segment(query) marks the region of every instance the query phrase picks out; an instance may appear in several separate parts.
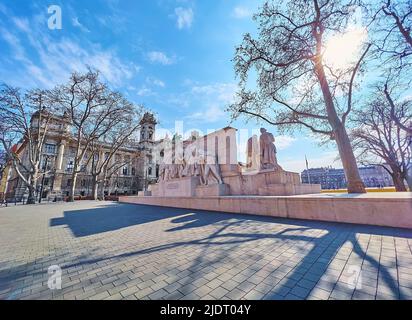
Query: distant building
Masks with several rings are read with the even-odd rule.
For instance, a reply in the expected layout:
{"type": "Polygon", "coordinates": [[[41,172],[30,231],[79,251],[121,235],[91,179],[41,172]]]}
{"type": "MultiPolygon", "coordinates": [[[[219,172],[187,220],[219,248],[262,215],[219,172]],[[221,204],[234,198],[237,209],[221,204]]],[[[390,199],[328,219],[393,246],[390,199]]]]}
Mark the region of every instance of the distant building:
{"type": "MultiPolygon", "coordinates": [[[[105,195],[114,194],[136,194],[148,184],[157,181],[159,163],[162,157],[157,147],[161,141],[155,141],[155,132],[156,120],[152,113],[146,113],[141,120],[140,140],[121,148],[117,151],[109,165],[114,166],[125,163],[119,167],[103,187],[105,195]]],[[[39,191],[43,189],[42,198],[52,198],[57,195],[68,196],[72,182],[72,174],[74,163],[75,141],[70,129],[70,122],[64,117],[55,116],[50,125],[50,129],[45,139],[41,160],[40,174],[43,176],[37,180],[36,192],[39,198],[39,191]]],[[[5,172],[0,182],[0,192],[8,198],[20,201],[27,193],[27,187],[10,164],[5,172]]],[[[81,171],[78,176],[75,189],[75,196],[89,196],[92,190],[91,161],[87,163],[81,163],[81,171]]],[[[28,150],[26,140],[15,146],[15,152],[21,156],[25,164],[28,160],[28,150]]],[[[97,157],[106,157],[108,150],[104,145],[101,152],[97,157]]],[[[36,125],[38,115],[34,114],[31,120],[32,125],[36,125]]]]}
{"type": "MultiPolygon", "coordinates": [[[[322,189],[342,189],[347,187],[347,183],[344,171],[343,169],[337,169],[335,168],[328,167],[324,168],[311,168],[311,169],[302,171],[301,176],[302,183],[306,183],[321,184],[322,189]]],[[[391,177],[387,171],[381,166],[367,166],[359,168],[360,175],[366,187],[376,187],[374,188],[393,186],[393,182],[391,177]]]]}

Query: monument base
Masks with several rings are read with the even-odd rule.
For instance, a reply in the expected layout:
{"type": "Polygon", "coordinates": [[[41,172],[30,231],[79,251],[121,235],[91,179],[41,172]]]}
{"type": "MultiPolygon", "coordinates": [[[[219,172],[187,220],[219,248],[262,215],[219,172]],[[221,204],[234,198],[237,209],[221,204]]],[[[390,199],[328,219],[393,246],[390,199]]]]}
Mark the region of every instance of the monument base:
{"type": "Polygon", "coordinates": [[[165,181],[150,186],[151,191],[153,196],[172,196],[177,197],[192,196],[196,196],[196,188],[200,183],[200,177],[182,177],[182,178],[165,181]]]}
{"type": "Polygon", "coordinates": [[[196,196],[199,197],[220,196],[225,196],[230,194],[230,187],[226,184],[215,184],[211,185],[203,185],[196,187],[196,196]]]}
{"type": "Polygon", "coordinates": [[[182,198],[168,197],[149,197],[121,196],[119,202],[167,207],[184,208],[190,210],[202,210],[244,214],[251,214],[276,217],[349,223],[385,226],[412,229],[412,192],[399,193],[387,192],[356,194],[318,194],[299,196],[236,196],[214,197],[186,197],[182,198]]]}
{"type": "Polygon", "coordinates": [[[147,190],[143,190],[145,191],[138,191],[138,196],[151,196],[152,194],[152,192],[147,190]]]}
{"type": "Polygon", "coordinates": [[[282,184],[270,184],[264,187],[258,188],[258,195],[263,196],[268,196],[272,195],[283,196],[297,195],[321,193],[321,186],[316,184],[298,184],[284,183],[282,184]]]}
{"type": "Polygon", "coordinates": [[[162,182],[149,186],[153,196],[172,196],[176,197],[195,196],[201,197],[206,196],[222,196],[226,195],[239,196],[247,195],[282,196],[321,193],[321,186],[316,184],[301,184],[299,174],[282,170],[268,170],[239,173],[238,166],[232,167],[233,171],[227,170],[231,167],[226,166],[226,175],[222,177],[224,184],[220,186],[216,184],[205,186],[201,186],[199,177],[184,177],[162,182]]]}

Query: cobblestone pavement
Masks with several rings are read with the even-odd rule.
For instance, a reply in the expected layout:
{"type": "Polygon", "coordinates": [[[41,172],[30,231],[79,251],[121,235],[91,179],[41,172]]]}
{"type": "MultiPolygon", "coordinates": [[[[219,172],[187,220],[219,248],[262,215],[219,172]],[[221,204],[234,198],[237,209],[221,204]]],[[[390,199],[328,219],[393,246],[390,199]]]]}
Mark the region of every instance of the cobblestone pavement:
{"type": "Polygon", "coordinates": [[[412,299],[412,231],[384,228],[282,219],[145,206],[107,202],[84,202],[0,208],[0,299],[412,299]],[[48,267],[58,265],[62,270],[62,290],[48,289],[48,267]]]}

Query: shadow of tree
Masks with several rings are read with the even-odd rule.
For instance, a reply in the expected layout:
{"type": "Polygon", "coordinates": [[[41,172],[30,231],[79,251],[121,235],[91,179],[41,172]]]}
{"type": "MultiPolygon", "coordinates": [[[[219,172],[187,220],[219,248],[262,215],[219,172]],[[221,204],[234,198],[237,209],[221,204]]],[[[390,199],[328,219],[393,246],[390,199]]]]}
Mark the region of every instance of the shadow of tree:
{"type": "MultiPolygon", "coordinates": [[[[222,262],[241,261],[242,255],[249,255],[256,260],[256,266],[249,265],[240,275],[240,283],[259,271],[259,260],[263,259],[268,250],[261,253],[257,251],[246,252],[240,249],[245,244],[256,243],[257,247],[263,243],[266,247],[275,250],[280,246],[293,247],[297,253],[295,257],[302,257],[294,264],[289,261],[282,261],[277,265],[265,264],[269,275],[267,283],[270,288],[264,295],[264,299],[278,299],[283,298],[296,287],[301,279],[308,279],[314,284],[323,281],[329,266],[343,247],[351,246],[351,254],[355,255],[360,263],[366,262],[381,275],[380,278],[396,297],[403,298],[397,280],[385,266],[372,256],[360,245],[357,237],[359,234],[396,237],[412,239],[412,231],[390,228],[331,223],[223,213],[202,211],[188,212],[188,210],[138,205],[118,205],[87,210],[66,211],[63,218],[50,220],[50,226],[67,225],[76,237],[81,237],[119,229],[134,225],[148,223],[164,219],[169,219],[168,223],[176,224],[176,226],[163,231],[170,233],[186,231],[190,229],[203,228],[198,237],[190,240],[184,239],[137,250],[131,250],[118,254],[110,252],[103,256],[92,257],[93,253],[87,255],[79,256],[70,263],[63,262],[61,267],[65,269],[81,268],[91,265],[131,258],[173,249],[198,248],[197,254],[187,269],[191,276],[181,286],[191,285],[190,281],[204,277],[206,272],[222,266],[222,262]],[[274,232],[263,232],[257,226],[261,222],[274,226],[274,232]],[[281,282],[275,277],[271,283],[271,276],[282,276],[281,282]]],[[[27,274],[23,265],[6,271],[0,271],[0,289],[10,287],[12,281],[23,282],[27,274]]],[[[334,289],[337,281],[331,280],[329,289],[334,289]]],[[[355,289],[346,289],[349,298],[355,289]]],[[[36,269],[29,274],[36,277],[36,269]]],[[[311,288],[306,288],[309,293],[311,288]]]]}
{"type": "MultiPolygon", "coordinates": [[[[309,221],[282,219],[244,215],[223,214],[214,212],[205,212],[199,211],[190,213],[180,210],[172,210],[161,207],[150,207],[149,211],[158,212],[156,216],[147,220],[143,210],[139,210],[139,216],[142,212],[142,222],[153,221],[162,217],[172,217],[181,214],[170,223],[183,224],[165,231],[174,232],[211,225],[216,225],[220,227],[208,235],[191,241],[178,241],[148,248],[129,252],[104,258],[99,258],[83,261],[65,267],[74,267],[80,265],[100,262],[105,259],[120,259],[188,246],[202,246],[202,251],[193,261],[192,266],[188,268],[194,278],[200,277],[198,265],[206,262],[209,266],[215,264],[228,255],[237,255],[235,246],[249,242],[257,241],[266,239],[280,241],[302,241],[313,245],[312,249],[306,253],[298,265],[289,273],[280,284],[274,284],[274,288],[264,298],[269,299],[276,299],[280,297],[279,293],[292,290],[299,280],[310,274],[310,280],[314,283],[319,282],[333,259],[343,245],[348,243],[352,244],[354,253],[363,261],[368,261],[382,276],[381,278],[397,298],[402,298],[397,281],[380,262],[367,254],[358,243],[356,233],[363,233],[381,235],[411,237],[412,233],[406,230],[365,226],[309,221]],[[278,224],[286,224],[290,227],[275,233],[242,233],[229,231],[232,227],[246,225],[251,222],[264,222],[278,224]],[[211,249],[214,253],[219,246],[225,247],[229,245],[233,246],[232,251],[226,249],[216,258],[208,261],[208,253],[211,249]],[[318,229],[323,230],[323,235],[319,237],[313,237],[303,234],[308,231],[318,229]],[[291,231],[295,234],[287,234],[291,231]]],[[[350,295],[354,293],[355,288],[340,288],[350,295]]],[[[330,282],[331,290],[336,286],[336,282],[330,282]]],[[[143,206],[137,206],[141,209],[148,209],[143,206]]]]}

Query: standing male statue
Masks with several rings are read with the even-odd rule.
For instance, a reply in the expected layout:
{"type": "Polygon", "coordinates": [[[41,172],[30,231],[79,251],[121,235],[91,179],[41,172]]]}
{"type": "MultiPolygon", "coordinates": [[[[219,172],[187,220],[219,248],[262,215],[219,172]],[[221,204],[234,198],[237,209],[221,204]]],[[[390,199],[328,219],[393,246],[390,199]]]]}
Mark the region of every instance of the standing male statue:
{"type": "Polygon", "coordinates": [[[272,133],[267,132],[267,130],[261,127],[260,131],[261,133],[259,141],[260,143],[260,166],[262,170],[269,169],[275,169],[273,170],[281,169],[277,162],[276,152],[276,148],[274,144],[275,139],[272,133]]]}

